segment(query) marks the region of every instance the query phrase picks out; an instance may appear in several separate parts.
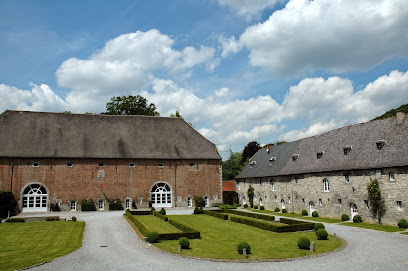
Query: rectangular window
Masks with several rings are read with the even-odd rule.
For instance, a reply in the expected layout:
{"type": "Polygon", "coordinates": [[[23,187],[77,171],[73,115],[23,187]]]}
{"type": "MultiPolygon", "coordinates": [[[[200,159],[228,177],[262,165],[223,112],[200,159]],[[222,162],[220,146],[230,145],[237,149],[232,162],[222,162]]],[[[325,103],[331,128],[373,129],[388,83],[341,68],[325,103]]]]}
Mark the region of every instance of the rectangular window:
{"type": "Polygon", "coordinates": [[[130,199],[126,199],[125,202],[125,209],[130,209],[131,207],[131,200],[130,199]]]}
{"type": "Polygon", "coordinates": [[[395,181],[395,177],[393,172],[390,172],[389,175],[389,180],[390,182],[394,182],[395,181]]]}
{"type": "Polygon", "coordinates": [[[237,182],[237,189],[239,192],[240,188],[240,182],[237,182]]]}
{"type": "Polygon", "coordinates": [[[275,182],[273,181],[271,181],[271,190],[274,191],[275,191],[275,182]]]}
{"type": "Polygon", "coordinates": [[[103,167],[104,165],[104,163],[99,163],[99,167],[103,167]]]}
{"type": "Polygon", "coordinates": [[[295,178],[294,181],[297,186],[299,182],[298,178],[295,178]]]}
{"type": "Polygon", "coordinates": [[[72,211],[76,211],[76,201],[70,201],[70,210],[72,211]]]}
{"type": "Polygon", "coordinates": [[[402,210],[402,201],[396,201],[397,207],[398,210],[402,210]]]}
{"type": "Polygon", "coordinates": [[[339,208],[340,207],[342,207],[342,199],[338,199],[339,208]]]}
{"type": "Polygon", "coordinates": [[[345,175],[345,183],[350,183],[350,176],[349,175],[345,175]]]}
{"type": "Polygon", "coordinates": [[[322,206],[323,204],[322,199],[319,199],[319,205],[322,206]]]}
{"type": "Polygon", "coordinates": [[[262,186],[262,179],[260,179],[259,184],[260,182],[260,186],[262,186]]]}
{"type": "Polygon", "coordinates": [[[104,210],[104,201],[103,200],[99,200],[98,203],[98,209],[100,210],[104,210]]]}
{"type": "Polygon", "coordinates": [[[164,163],[159,163],[158,166],[160,168],[164,168],[164,163]]]}
{"type": "Polygon", "coordinates": [[[275,198],[275,202],[278,202],[278,199],[276,195],[275,198]]]}
{"type": "Polygon", "coordinates": [[[288,203],[291,204],[291,197],[288,197],[288,203]]]}
{"type": "Polygon", "coordinates": [[[365,207],[368,209],[370,208],[369,201],[368,200],[364,200],[365,207]]]}
{"type": "Polygon", "coordinates": [[[306,199],[302,198],[302,204],[306,205],[305,204],[305,200],[306,199]]]}

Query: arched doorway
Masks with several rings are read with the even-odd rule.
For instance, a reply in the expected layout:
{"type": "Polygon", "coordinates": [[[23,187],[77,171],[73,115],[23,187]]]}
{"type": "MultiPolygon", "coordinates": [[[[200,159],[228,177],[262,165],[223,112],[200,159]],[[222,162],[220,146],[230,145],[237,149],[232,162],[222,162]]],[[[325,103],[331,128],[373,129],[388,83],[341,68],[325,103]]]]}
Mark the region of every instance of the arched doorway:
{"type": "Polygon", "coordinates": [[[244,195],[243,197],[243,200],[242,201],[244,206],[246,203],[246,199],[244,195]]]}
{"type": "Polygon", "coordinates": [[[281,201],[281,207],[282,211],[284,209],[286,209],[285,204],[285,202],[283,198],[281,201]]]}
{"type": "Polygon", "coordinates": [[[46,188],[42,185],[38,183],[34,183],[27,185],[24,189],[22,195],[22,211],[25,212],[36,212],[47,211],[48,194],[46,188]]]}
{"type": "Polygon", "coordinates": [[[152,187],[151,192],[151,197],[152,207],[172,207],[172,193],[170,188],[168,184],[164,183],[157,183],[152,187]]]}
{"type": "Polygon", "coordinates": [[[259,200],[259,205],[262,206],[263,206],[263,201],[261,197],[259,200]]]}
{"type": "Polygon", "coordinates": [[[314,202],[310,201],[309,204],[309,212],[311,216],[313,212],[316,211],[314,202]]]}
{"type": "Polygon", "coordinates": [[[358,209],[356,204],[352,203],[350,204],[351,214],[351,219],[352,221],[354,216],[358,215],[358,209]]]}

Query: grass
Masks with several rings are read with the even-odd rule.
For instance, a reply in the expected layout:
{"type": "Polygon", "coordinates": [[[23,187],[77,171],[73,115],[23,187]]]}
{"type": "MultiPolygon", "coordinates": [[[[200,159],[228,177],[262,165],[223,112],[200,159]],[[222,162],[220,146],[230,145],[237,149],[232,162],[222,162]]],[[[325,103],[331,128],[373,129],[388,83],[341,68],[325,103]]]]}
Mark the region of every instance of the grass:
{"type": "Polygon", "coordinates": [[[155,216],[151,215],[139,215],[141,216],[137,216],[137,218],[140,222],[144,224],[147,229],[151,232],[166,233],[173,233],[180,232],[180,231],[169,223],[162,220],[155,216]]]}
{"type": "Polygon", "coordinates": [[[340,219],[336,219],[323,217],[302,217],[302,219],[316,221],[316,222],[333,223],[337,223],[344,222],[340,219]]]}
{"type": "Polygon", "coordinates": [[[280,216],[293,218],[297,218],[301,219],[310,220],[318,222],[331,223],[339,223],[343,221],[341,219],[337,219],[321,217],[315,217],[303,216],[299,214],[293,213],[283,213],[266,210],[259,210],[247,209],[254,212],[255,212],[271,214],[276,216],[280,216]]]}
{"type": "MultiPolygon", "coordinates": [[[[242,259],[242,255],[238,254],[237,249],[238,242],[244,241],[250,244],[252,253],[248,256],[250,260],[266,259],[280,259],[306,256],[331,251],[341,246],[342,242],[340,239],[334,242],[331,235],[327,241],[317,240],[315,232],[276,233],[237,223],[234,223],[229,220],[223,220],[213,217],[205,215],[181,215],[177,216],[169,216],[173,219],[200,231],[202,239],[189,240],[191,249],[183,250],[181,254],[198,257],[222,259],[242,259]],[[316,252],[312,253],[307,250],[302,250],[297,247],[297,240],[301,237],[306,237],[316,244],[316,252]]],[[[162,241],[154,245],[160,248],[177,254],[178,240],[171,241],[162,241]]]]}
{"type": "Polygon", "coordinates": [[[354,227],[369,229],[380,231],[389,232],[397,232],[403,230],[400,228],[395,226],[381,225],[377,224],[361,223],[346,222],[341,224],[342,225],[354,227]]]}
{"type": "Polygon", "coordinates": [[[400,234],[408,235],[408,232],[403,232],[400,234]]]}
{"type": "Polygon", "coordinates": [[[85,226],[85,222],[59,221],[43,222],[15,223],[4,223],[0,224],[0,270],[14,270],[24,268],[60,257],[76,250],[81,247],[85,226]]]}

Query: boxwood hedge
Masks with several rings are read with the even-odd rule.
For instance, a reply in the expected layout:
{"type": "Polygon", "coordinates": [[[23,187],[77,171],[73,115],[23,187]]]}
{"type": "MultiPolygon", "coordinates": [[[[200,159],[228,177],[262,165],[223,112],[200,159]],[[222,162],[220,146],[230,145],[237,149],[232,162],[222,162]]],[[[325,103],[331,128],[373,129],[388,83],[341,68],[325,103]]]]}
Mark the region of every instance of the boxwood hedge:
{"type": "Polygon", "coordinates": [[[228,215],[226,214],[221,213],[217,212],[215,212],[211,211],[207,210],[202,211],[204,212],[204,214],[216,217],[224,220],[228,220],[228,215]]]}
{"type": "Polygon", "coordinates": [[[270,221],[275,221],[275,217],[273,216],[262,214],[247,212],[237,210],[233,210],[229,209],[227,210],[225,210],[225,212],[234,214],[242,216],[245,216],[258,219],[270,221]]]}

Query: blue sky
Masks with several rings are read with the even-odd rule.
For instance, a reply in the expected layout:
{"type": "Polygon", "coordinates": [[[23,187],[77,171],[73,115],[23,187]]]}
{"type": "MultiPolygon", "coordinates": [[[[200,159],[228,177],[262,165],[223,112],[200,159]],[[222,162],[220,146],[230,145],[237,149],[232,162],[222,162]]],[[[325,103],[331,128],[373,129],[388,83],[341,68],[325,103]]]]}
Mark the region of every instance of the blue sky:
{"type": "Polygon", "coordinates": [[[216,144],[222,156],[227,158],[230,150],[241,151],[248,142],[255,140],[262,144],[281,140],[292,141],[340,127],[369,120],[408,101],[408,1],[295,0],[289,1],[267,0],[113,1],[18,1],[0,1],[0,112],[9,109],[60,112],[68,110],[77,113],[91,112],[101,113],[112,96],[142,95],[157,106],[162,117],[178,110],[202,134],[216,144]]]}

